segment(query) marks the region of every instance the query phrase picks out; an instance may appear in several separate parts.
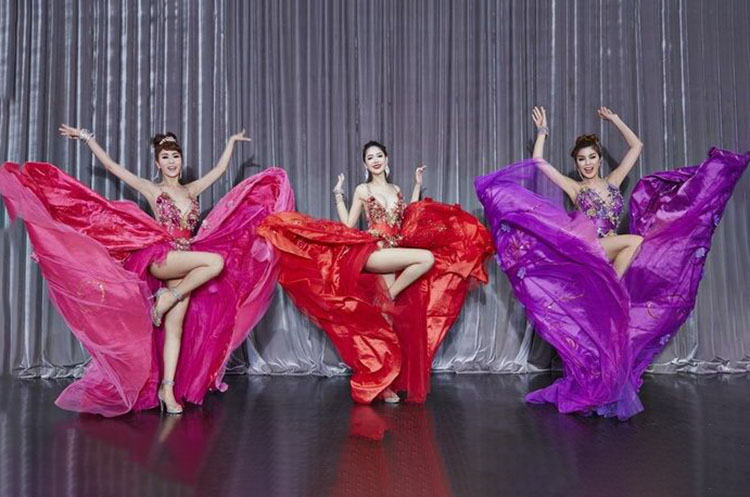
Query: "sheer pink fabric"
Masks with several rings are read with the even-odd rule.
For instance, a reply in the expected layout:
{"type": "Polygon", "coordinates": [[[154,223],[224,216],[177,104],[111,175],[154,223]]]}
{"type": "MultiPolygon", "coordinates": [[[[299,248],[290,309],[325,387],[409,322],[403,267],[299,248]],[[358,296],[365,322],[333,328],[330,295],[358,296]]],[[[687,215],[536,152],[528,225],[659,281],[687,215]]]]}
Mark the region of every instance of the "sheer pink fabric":
{"type": "MultiPolygon", "coordinates": [[[[154,329],[149,319],[150,295],[161,283],[150,276],[147,269],[150,262],[163,259],[172,248],[171,234],[131,202],[108,201],[50,164],[27,163],[22,170],[15,164],[7,163],[0,171],[0,190],[11,217],[23,219],[43,275],[47,281],[51,298],[73,332],[92,356],[83,377],[68,387],[55,402],[64,409],[112,416],[157,406],[156,391],[160,377],[163,331],[154,329]]],[[[200,403],[208,390],[226,390],[222,378],[229,355],[246,337],[268,307],[277,275],[278,261],[267,242],[256,235],[255,229],[268,214],[294,209],[293,194],[283,170],[273,168],[245,180],[228,193],[211,212],[191,242],[194,250],[218,253],[226,259],[224,269],[218,277],[193,292],[184,325],[181,354],[177,370],[175,393],[177,400],[200,403]]]]}

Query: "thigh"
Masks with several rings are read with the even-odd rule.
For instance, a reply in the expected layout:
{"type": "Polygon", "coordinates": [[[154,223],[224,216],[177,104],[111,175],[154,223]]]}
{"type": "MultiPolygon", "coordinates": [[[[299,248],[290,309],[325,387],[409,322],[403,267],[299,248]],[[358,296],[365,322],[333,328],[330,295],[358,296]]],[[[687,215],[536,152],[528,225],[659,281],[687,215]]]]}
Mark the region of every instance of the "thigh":
{"type": "Polygon", "coordinates": [[[393,273],[402,270],[408,266],[430,260],[432,254],[427,250],[423,249],[403,248],[385,248],[372,253],[368,259],[365,268],[368,272],[379,273],[393,273]]]}
{"type": "Polygon", "coordinates": [[[607,258],[611,261],[615,259],[619,252],[637,242],[638,238],[636,235],[617,235],[606,237],[600,239],[600,243],[605,252],[607,258]]]}
{"type": "Polygon", "coordinates": [[[183,278],[191,271],[196,268],[207,264],[216,255],[209,252],[189,251],[170,251],[162,263],[152,263],[149,268],[149,272],[155,277],[162,280],[171,280],[183,278]]]}

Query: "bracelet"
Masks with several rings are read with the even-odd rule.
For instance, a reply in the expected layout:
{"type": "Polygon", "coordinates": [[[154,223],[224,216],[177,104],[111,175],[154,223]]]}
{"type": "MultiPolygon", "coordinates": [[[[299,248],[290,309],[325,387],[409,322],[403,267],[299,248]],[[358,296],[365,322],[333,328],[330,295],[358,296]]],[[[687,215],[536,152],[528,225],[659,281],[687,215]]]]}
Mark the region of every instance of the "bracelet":
{"type": "Polygon", "coordinates": [[[82,128],[79,133],[79,139],[83,144],[87,144],[91,138],[95,137],[94,136],[93,132],[84,128],[82,128]]]}
{"type": "Polygon", "coordinates": [[[541,126],[537,128],[537,134],[540,135],[549,135],[549,127],[547,126],[541,126]]]}

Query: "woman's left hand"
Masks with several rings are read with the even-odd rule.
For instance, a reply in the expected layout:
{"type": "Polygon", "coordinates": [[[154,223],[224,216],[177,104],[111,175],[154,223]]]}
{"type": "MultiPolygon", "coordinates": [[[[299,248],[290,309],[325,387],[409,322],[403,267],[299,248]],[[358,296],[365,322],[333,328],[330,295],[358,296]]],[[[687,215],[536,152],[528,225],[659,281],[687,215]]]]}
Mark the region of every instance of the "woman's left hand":
{"type": "Polygon", "coordinates": [[[427,166],[425,165],[422,165],[418,166],[415,172],[415,179],[416,183],[421,185],[423,181],[423,173],[427,166]]]}
{"type": "Polygon", "coordinates": [[[608,108],[603,106],[597,110],[597,112],[598,116],[602,119],[612,121],[618,118],[618,115],[608,108]]]}
{"type": "Polygon", "coordinates": [[[245,136],[245,131],[244,127],[241,131],[231,136],[230,136],[229,140],[230,142],[243,141],[247,142],[251,141],[251,138],[245,136]]]}

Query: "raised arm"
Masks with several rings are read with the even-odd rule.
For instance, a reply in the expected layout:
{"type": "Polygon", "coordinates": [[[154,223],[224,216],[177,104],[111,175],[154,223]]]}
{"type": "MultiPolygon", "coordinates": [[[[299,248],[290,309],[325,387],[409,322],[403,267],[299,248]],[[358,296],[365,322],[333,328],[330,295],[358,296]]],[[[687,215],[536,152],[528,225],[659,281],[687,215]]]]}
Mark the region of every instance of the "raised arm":
{"type": "Polygon", "coordinates": [[[619,117],[619,116],[606,107],[601,107],[597,112],[600,118],[607,120],[613,123],[624,137],[629,147],[628,151],[618,167],[607,176],[607,181],[618,187],[631,171],[639,157],[644,146],[638,137],[619,117]]]}
{"type": "Polygon", "coordinates": [[[535,106],[532,110],[532,119],[537,129],[537,135],[532,154],[532,158],[541,159],[544,157],[544,147],[547,135],[549,134],[549,130],[546,115],[546,110],[542,107],[535,106]]]}
{"type": "Polygon", "coordinates": [[[543,172],[551,181],[559,187],[574,201],[580,188],[578,184],[572,179],[564,175],[545,160],[543,154],[546,137],[549,133],[549,129],[547,123],[546,110],[542,107],[534,107],[532,110],[532,119],[537,129],[537,136],[532,154],[532,158],[537,159],[537,168],[543,172]]]}
{"type": "Polygon", "coordinates": [[[215,166],[207,173],[198,179],[186,185],[190,193],[193,197],[197,197],[201,193],[208,188],[223,175],[226,171],[233,152],[234,146],[236,142],[248,142],[252,140],[245,136],[245,129],[231,136],[230,137],[223,152],[215,166]]]}
{"type": "Polygon", "coordinates": [[[420,195],[422,186],[423,178],[423,173],[427,166],[425,165],[420,165],[415,172],[415,184],[410,201],[410,203],[420,201],[420,195]]]}
{"type": "Polygon", "coordinates": [[[95,156],[103,165],[105,169],[113,174],[128,185],[140,193],[148,198],[155,196],[158,189],[151,181],[140,177],[134,174],[113,160],[98,143],[91,132],[87,130],[71,127],[65,124],[61,124],[59,131],[61,135],[71,139],[79,139],[88,146],[95,156]]]}
{"type": "Polygon", "coordinates": [[[344,197],[343,186],[344,178],[344,174],[339,174],[337,182],[333,189],[333,193],[335,198],[337,213],[340,221],[349,227],[353,227],[357,222],[362,210],[362,184],[355,189],[352,199],[352,203],[351,210],[347,209],[344,197]]]}

